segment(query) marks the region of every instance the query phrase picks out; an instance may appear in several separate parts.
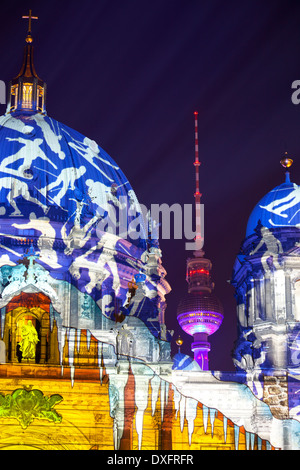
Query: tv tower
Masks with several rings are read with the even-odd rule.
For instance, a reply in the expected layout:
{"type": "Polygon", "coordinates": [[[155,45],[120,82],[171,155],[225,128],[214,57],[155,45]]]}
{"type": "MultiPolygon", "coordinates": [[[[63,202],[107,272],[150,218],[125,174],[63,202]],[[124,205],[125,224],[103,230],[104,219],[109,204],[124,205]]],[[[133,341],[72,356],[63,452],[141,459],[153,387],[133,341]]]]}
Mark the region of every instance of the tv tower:
{"type": "Polygon", "coordinates": [[[199,160],[198,131],[198,112],[194,111],[195,127],[195,159],[194,163],[195,169],[196,190],[194,195],[195,199],[196,230],[195,243],[195,250],[192,258],[187,258],[187,270],[186,279],[188,283],[188,293],[179,303],[177,311],[177,319],[183,331],[192,336],[194,340],[191,346],[195,360],[203,371],[209,369],[209,363],[208,354],[210,350],[209,336],[218,330],[223,320],[223,308],[218,298],[213,294],[214,284],[211,279],[212,262],[204,256],[203,246],[204,242],[203,229],[201,222],[201,196],[199,182],[199,168],[201,164],[199,160]]]}

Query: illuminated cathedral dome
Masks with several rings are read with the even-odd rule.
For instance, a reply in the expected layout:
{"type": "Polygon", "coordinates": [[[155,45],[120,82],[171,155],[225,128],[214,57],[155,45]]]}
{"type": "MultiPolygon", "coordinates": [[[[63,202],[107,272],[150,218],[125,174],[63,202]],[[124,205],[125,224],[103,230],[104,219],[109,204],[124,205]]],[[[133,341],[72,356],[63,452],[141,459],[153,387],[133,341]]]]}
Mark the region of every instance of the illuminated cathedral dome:
{"type": "Polygon", "coordinates": [[[291,182],[289,173],[287,170],[285,178],[285,182],[276,187],[264,196],[258,203],[253,210],[248,221],[246,233],[246,238],[254,233],[257,226],[262,226],[267,228],[294,227],[300,227],[300,187],[296,184],[291,182]]]}
{"type": "MultiPolygon", "coordinates": [[[[45,216],[50,221],[60,221],[66,224],[61,234],[63,241],[67,231],[67,227],[75,224],[77,228],[88,222],[87,231],[91,232],[97,224],[99,231],[107,230],[107,224],[110,224],[109,231],[117,235],[127,236],[131,220],[138,217],[140,210],[136,196],[124,174],[110,156],[91,139],[46,115],[46,83],[37,75],[33,60],[33,39],[31,35],[31,16],[30,18],[22,65],[19,74],[11,81],[6,115],[0,118],[0,145],[1,151],[0,174],[1,187],[0,196],[0,216],[34,219],[45,216]],[[123,223],[117,233],[120,218],[123,223]]],[[[130,242],[145,249],[145,236],[131,238],[130,242]]],[[[86,230],[76,234],[84,238],[86,230]]],[[[143,233],[143,223],[140,217],[141,231],[143,233]]]]}
{"type": "MultiPolygon", "coordinates": [[[[68,225],[79,225],[89,220],[89,231],[101,221],[104,228],[114,207],[115,213],[111,218],[119,216],[120,208],[123,212],[121,220],[126,220],[124,232],[130,222],[128,212],[129,208],[136,217],[139,210],[138,201],[128,181],[118,166],[104,150],[98,146],[96,142],[63,124],[47,116],[45,107],[46,97],[46,84],[37,74],[34,67],[32,38],[30,34],[26,39],[23,62],[20,72],[11,82],[7,111],[6,115],[0,118],[0,144],[1,152],[0,173],[1,184],[0,201],[0,212],[1,216],[18,217],[46,217],[50,220],[67,222],[68,225]]],[[[144,237],[133,239],[133,244],[144,246],[144,237]]]]}
{"type": "Polygon", "coordinates": [[[163,279],[165,272],[160,265],[160,258],[153,255],[151,269],[146,265],[150,242],[147,237],[143,214],[136,196],[126,177],[113,159],[93,140],[48,116],[46,112],[46,83],[37,75],[33,61],[33,40],[29,31],[26,40],[23,62],[20,72],[11,82],[6,114],[0,117],[0,217],[1,225],[0,238],[0,288],[3,306],[21,292],[34,293],[41,291],[50,298],[64,325],[78,325],[81,315],[83,324],[93,328],[104,327],[101,314],[110,320],[124,320],[125,315],[138,316],[156,336],[161,335],[161,326],[164,322],[162,305],[169,286],[163,279]],[[129,284],[139,271],[143,277],[143,287],[137,290],[137,295],[129,291],[129,284]],[[29,258],[34,272],[28,275],[29,258]],[[158,293],[157,283],[162,283],[158,293]],[[45,281],[38,285],[40,278],[45,281]],[[10,283],[16,278],[18,283],[10,283]],[[1,285],[2,281],[10,285],[1,285]]]}
{"type": "Polygon", "coordinates": [[[0,118],[0,215],[3,241],[0,256],[12,263],[18,263],[24,253],[24,244],[30,243],[39,249],[39,263],[65,280],[71,279],[77,288],[88,293],[99,290],[95,300],[99,298],[103,281],[113,277],[112,289],[118,294],[121,286],[126,290],[128,282],[127,276],[131,276],[140,268],[139,261],[146,248],[143,220],[136,196],[126,177],[110,156],[91,139],[48,116],[45,109],[46,85],[37,75],[33,63],[33,48],[31,39],[25,46],[23,64],[17,77],[11,81],[7,113],[0,118]],[[121,282],[116,258],[121,258],[120,266],[131,260],[131,266],[136,267],[133,271],[129,269],[125,280],[121,282]],[[141,236],[130,238],[130,222],[135,220],[134,234],[139,223],[141,236]],[[102,276],[91,274],[99,269],[102,276]],[[102,249],[102,259],[98,253],[102,249]]]}
{"type": "MultiPolygon", "coordinates": [[[[12,112],[0,117],[0,145],[1,151],[0,174],[1,185],[0,200],[0,213],[2,217],[30,218],[30,214],[34,213],[36,217],[46,217],[52,220],[68,221],[68,224],[93,219],[94,225],[108,215],[109,208],[115,205],[118,209],[122,203],[127,204],[126,211],[133,204],[138,205],[134,192],[124,174],[110,156],[92,140],[76,131],[46,115],[38,113],[28,113],[12,112]]],[[[141,238],[132,242],[137,244],[141,242],[141,238]]]]}
{"type": "Polygon", "coordinates": [[[256,370],[282,370],[286,367],[290,370],[299,367],[298,357],[295,353],[297,341],[293,339],[299,337],[299,316],[298,298],[300,215],[300,187],[291,181],[289,169],[293,161],[286,156],[280,163],[285,169],[285,181],[266,194],[255,207],[249,218],[246,234],[234,264],[231,283],[235,289],[235,295],[237,302],[238,326],[238,339],[235,344],[233,358],[236,368],[241,371],[256,370]]]}

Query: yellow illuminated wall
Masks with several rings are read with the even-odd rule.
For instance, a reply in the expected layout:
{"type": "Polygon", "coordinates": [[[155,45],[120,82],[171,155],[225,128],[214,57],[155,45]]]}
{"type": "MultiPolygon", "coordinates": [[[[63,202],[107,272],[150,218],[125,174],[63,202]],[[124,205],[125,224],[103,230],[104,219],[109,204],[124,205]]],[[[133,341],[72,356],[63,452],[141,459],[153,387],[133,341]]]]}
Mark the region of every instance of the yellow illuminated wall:
{"type": "MultiPolygon", "coordinates": [[[[40,364],[12,363],[0,364],[1,397],[11,396],[14,391],[20,389],[41,391],[46,400],[53,395],[58,394],[62,397],[61,402],[55,405],[54,409],[61,417],[60,423],[34,417],[34,402],[25,403],[23,412],[32,414],[33,420],[25,429],[15,417],[0,417],[0,449],[13,450],[18,449],[69,450],[113,450],[113,420],[110,416],[109,391],[109,378],[104,369],[101,382],[97,362],[98,358],[97,343],[93,338],[88,349],[86,336],[83,330],[80,340],[80,347],[76,357],[74,382],[71,381],[71,370],[68,365],[40,364]]],[[[226,443],[223,426],[223,416],[218,412],[215,417],[213,434],[209,418],[205,433],[204,428],[202,404],[198,405],[191,445],[189,445],[188,427],[186,420],[181,431],[180,417],[175,411],[172,388],[170,385],[167,403],[162,407],[159,397],[153,414],[151,405],[152,389],[150,383],[148,393],[148,400],[144,414],[141,450],[235,450],[234,425],[228,420],[226,443]]],[[[125,389],[125,420],[124,431],[119,450],[135,450],[139,448],[138,437],[136,429],[135,380],[139,379],[130,372],[125,389]]],[[[246,449],[246,439],[244,429],[239,429],[239,450],[246,449]]],[[[64,363],[67,364],[68,341],[66,336],[64,359],[64,363]]],[[[262,450],[267,445],[263,441],[262,450]]],[[[257,439],[253,449],[257,448],[257,439]]]]}

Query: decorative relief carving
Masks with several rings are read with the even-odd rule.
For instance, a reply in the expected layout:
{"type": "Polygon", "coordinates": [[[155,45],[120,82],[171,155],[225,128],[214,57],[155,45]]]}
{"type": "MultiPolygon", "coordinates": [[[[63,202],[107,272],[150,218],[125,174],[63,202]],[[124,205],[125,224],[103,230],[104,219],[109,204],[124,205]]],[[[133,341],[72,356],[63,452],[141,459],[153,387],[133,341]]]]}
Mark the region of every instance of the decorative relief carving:
{"type": "Polygon", "coordinates": [[[0,418],[16,418],[19,422],[22,428],[25,429],[36,419],[45,419],[56,423],[60,423],[63,417],[52,408],[58,403],[60,403],[64,398],[60,395],[56,394],[49,396],[44,396],[43,392],[39,390],[17,389],[11,394],[6,395],[0,394],[0,418]]]}

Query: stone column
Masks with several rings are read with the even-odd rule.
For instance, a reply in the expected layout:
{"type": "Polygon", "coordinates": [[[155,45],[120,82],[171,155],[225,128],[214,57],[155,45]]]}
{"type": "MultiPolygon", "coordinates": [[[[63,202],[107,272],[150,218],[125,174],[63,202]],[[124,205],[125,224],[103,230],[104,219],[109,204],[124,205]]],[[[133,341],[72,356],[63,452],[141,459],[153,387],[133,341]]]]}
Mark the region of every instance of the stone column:
{"type": "Polygon", "coordinates": [[[266,320],[273,320],[274,318],[272,309],[271,296],[271,280],[269,275],[265,275],[264,283],[265,297],[265,306],[266,316],[266,320]]]}
{"type": "Polygon", "coordinates": [[[284,271],[284,275],[285,273],[285,288],[286,308],[286,317],[287,321],[293,321],[294,319],[292,303],[292,291],[291,274],[291,270],[289,269],[284,271]]]}

